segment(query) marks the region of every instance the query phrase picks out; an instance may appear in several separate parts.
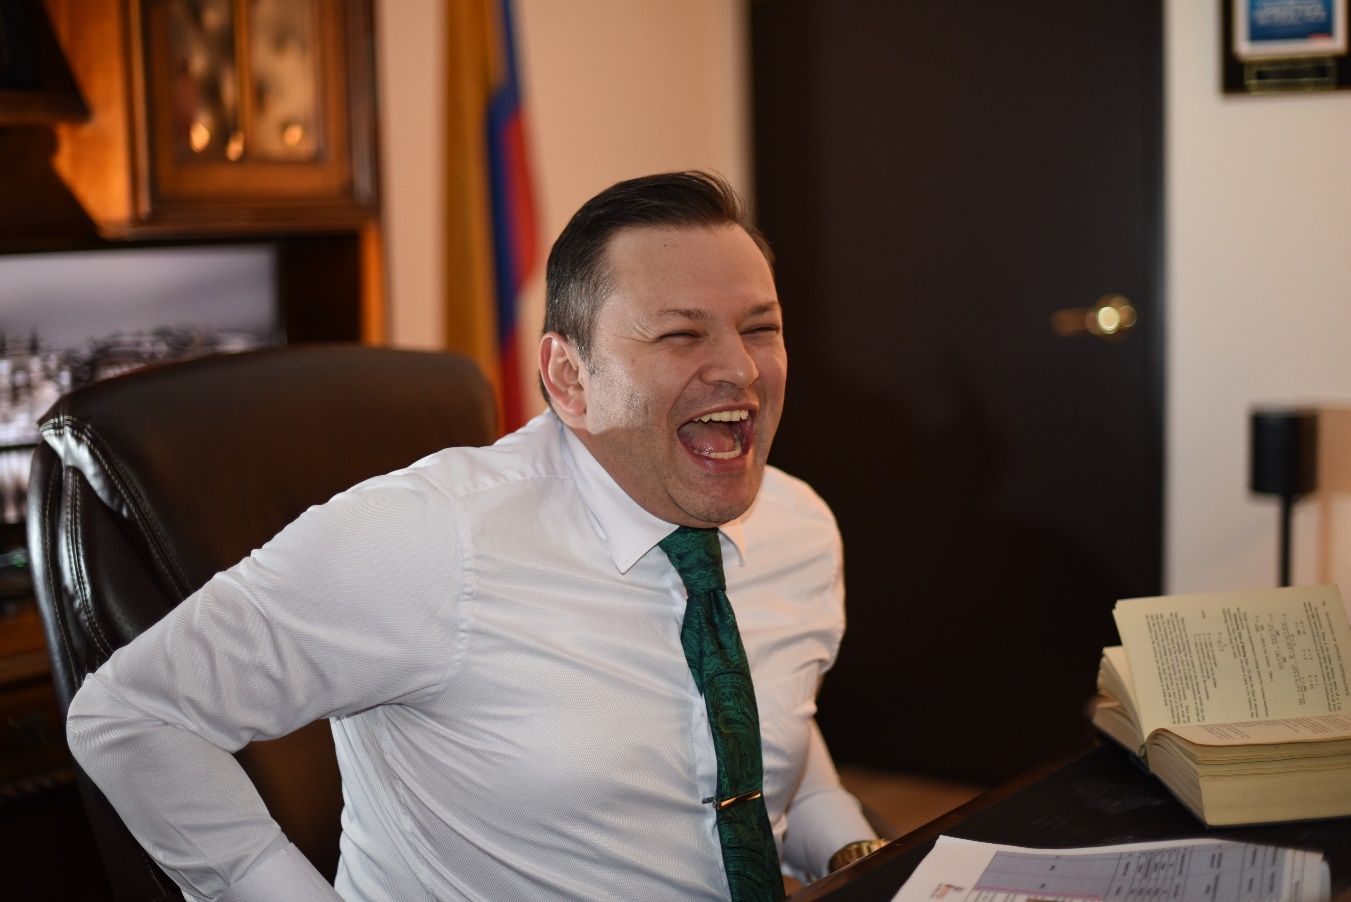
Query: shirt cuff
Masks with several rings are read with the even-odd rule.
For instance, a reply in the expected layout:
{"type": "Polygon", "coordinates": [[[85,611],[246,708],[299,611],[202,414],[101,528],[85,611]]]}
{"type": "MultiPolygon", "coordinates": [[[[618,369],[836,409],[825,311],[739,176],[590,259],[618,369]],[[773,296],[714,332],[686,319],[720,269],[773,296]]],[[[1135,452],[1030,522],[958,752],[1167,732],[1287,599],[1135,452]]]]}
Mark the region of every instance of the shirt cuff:
{"type": "Polygon", "coordinates": [[[341,897],[292,842],[287,844],[251,868],[240,881],[231,886],[220,898],[220,902],[341,902],[341,897]]]}

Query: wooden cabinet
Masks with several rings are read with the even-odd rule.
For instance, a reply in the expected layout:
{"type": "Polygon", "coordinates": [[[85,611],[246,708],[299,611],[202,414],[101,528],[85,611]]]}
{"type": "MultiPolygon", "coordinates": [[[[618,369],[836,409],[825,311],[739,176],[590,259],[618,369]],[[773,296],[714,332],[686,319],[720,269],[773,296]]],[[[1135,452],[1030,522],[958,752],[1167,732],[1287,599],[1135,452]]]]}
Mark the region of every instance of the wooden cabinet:
{"type": "Polygon", "coordinates": [[[359,230],[376,218],[372,27],[369,0],[45,0],[45,6],[62,52],[92,114],[87,122],[58,124],[54,166],[105,238],[147,238],[359,230]]]}
{"type": "Polygon", "coordinates": [[[34,0],[0,0],[0,127],[43,125],[63,121],[83,121],[88,114],[55,46],[51,31],[34,0]]]}
{"type": "MultiPolygon", "coordinates": [[[[24,27],[31,51],[31,78],[0,82],[0,253],[95,251],[138,245],[266,242],[277,247],[277,295],[288,344],[318,341],[383,341],[386,321],[376,178],[372,16],[370,0],[0,0],[1,24],[24,27]]],[[[51,812],[21,809],[24,798],[64,794],[71,818],[79,814],[68,785],[73,778],[37,610],[28,598],[0,591],[0,840],[28,833],[51,812]]],[[[22,525],[0,523],[0,552],[23,545],[22,525]]],[[[70,898],[99,898],[83,890],[70,898]]]]}
{"type": "Polygon", "coordinates": [[[22,524],[0,523],[0,846],[4,877],[3,898],[31,900],[79,899],[83,902],[105,902],[112,899],[76,789],[74,765],[65,743],[63,719],[52,682],[41,622],[26,575],[6,553],[22,541],[22,524]]]}
{"type": "MultiPolygon", "coordinates": [[[[0,563],[0,804],[74,780],[64,734],[63,722],[50,677],[50,666],[41,623],[24,566],[5,560],[0,563]]],[[[21,524],[0,523],[0,556],[16,548],[22,536],[21,524]]]]}
{"type": "Polygon", "coordinates": [[[17,797],[70,782],[73,774],[64,736],[64,725],[50,677],[50,668],[39,616],[35,606],[30,603],[0,611],[0,800],[17,797]]]}

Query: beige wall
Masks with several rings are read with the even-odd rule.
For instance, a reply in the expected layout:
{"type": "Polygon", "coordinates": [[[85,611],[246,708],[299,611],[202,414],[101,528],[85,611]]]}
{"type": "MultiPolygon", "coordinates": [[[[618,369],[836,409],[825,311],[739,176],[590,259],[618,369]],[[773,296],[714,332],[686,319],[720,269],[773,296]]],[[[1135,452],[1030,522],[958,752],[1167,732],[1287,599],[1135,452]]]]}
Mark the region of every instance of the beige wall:
{"type": "MultiPolygon", "coordinates": [[[[589,196],[616,180],[653,171],[695,167],[719,170],[744,192],[749,190],[748,40],[742,0],[514,0],[519,60],[543,245],[546,250],[573,211],[589,196]]],[[[442,331],[439,301],[442,291],[440,185],[443,28],[443,0],[378,0],[382,181],[389,280],[392,343],[405,346],[435,347],[442,331]]],[[[527,287],[522,356],[533,384],[534,350],[542,323],[542,269],[527,287]]]]}
{"type": "Polygon", "coordinates": [[[444,0],[376,0],[378,102],[381,166],[382,226],[385,240],[390,343],[405,347],[434,348],[441,345],[443,318],[437,305],[444,289],[444,272],[441,264],[443,220],[441,204],[443,143],[440,124],[444,97],[444,0]]]}
{"type": "MultiPolygon", "coordinates": [[[[1218,90],[1219,4],[1194,0],[1166,0],[1166,183],[1167,423],[1167,587],[1170,592],[1273,584],[1276,572],[1277,512],[1274,500],[1254,498],[1247,491],[1247,415],[1253,404],[1298,402],[1351,403],[1351,168],[1346,162],[1351,143],[1351,92],[1263,97],[1230,97],[1218,90]]],[[[1343,581],[1351,593],[1351,510],[1345,485],[1297,508],[1294,559],[1295,581],[1343,581]]],[[[1351,442],[1330,432],[1332,457],[1351,453],[1351,442]]]]}

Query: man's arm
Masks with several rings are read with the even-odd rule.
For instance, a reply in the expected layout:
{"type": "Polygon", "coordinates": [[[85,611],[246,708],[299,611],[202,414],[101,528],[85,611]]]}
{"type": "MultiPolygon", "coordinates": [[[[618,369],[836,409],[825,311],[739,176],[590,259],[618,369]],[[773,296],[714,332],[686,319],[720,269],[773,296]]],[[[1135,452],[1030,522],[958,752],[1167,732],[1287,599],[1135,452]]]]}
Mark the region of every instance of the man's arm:
{"type": "MultiPolygon", "coordinates": [[[[831,857],[850,843],[876,838],[876,833],[863,816],[859,801],[843,787],[824,739],[814,718],[811,723],[802,779],[786,811],[787,823],[784,846],[784,860],[793,876],[803,879],[811,879],[828,873],[831,857]]],[[[845,629],[845,599],[843,542],[837,524],[824,501],[813,495],[824,515],[829,532],[832,576],[821,588],[823,602],[839,618],[831,658],[825,664],[823,673],[833,667],[845,629]]]]}
{"type": "Polygon", "coordinates": [[[347,493],[305,514],[268,544],[209,583],[88,678],[72,703],[67,727],[72,752],[146,849],[193,899],[336,899],[336,894],[282,833],[231,753],[253,740],[275,738],[316,719],[345,714],[388,701],[412,701],[442,685],[452,665],[461,554],[448,504],[435,504],[401,477],[347,493]]]}
{"type": "Polygon", "coordinates": [[[787,810],[787,825],[784,844],[784,860],[796,877],[807,878],[827,874],[830,857],[851,842],[875,838],[876,834],[863,815],[858,800],[842,786],[823,737],[814,720],[811,728],[803,778],[787,810]]]}
{"type": "Polygon", "coordinates": [[[325,879],[285,837],[233,756],[200,736],[143,713],[108,687],[102,671],[87,680],[72,703],[67,731],[75,757],[103,791],[139,842],[182,888],[187,899],[228,899],[234,902],[293,899],[309,902],[330,902],[339,898],[325,879]]]}

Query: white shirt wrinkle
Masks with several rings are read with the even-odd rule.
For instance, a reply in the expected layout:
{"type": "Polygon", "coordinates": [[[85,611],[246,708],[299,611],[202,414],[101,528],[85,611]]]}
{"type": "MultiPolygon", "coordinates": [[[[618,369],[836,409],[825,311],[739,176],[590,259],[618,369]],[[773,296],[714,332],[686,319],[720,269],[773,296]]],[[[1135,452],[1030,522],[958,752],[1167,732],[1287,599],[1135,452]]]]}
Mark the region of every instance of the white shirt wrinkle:
{"type": "MultiPolygon", "coordinates": [[[[331,722],[347,802],[336,899],[725,898],[727,890],[711,805],[717,768],[705,711],[679,646],[684,589],[656,543],[674,528],[634,504],[558,419],[548,412],[489,449],[450,449],[368,482],[312,510],[253,556],[215,579],[92,676],[71,707],[70,734],[76,755],[140,838],[196,898],[256,899],[261,874],[276,897],[315,898],[317,873],[279,834],[233,758],[219,748],[247,732],[263,736],[317,710],[337,712],[331,722]],[[241,609],[257,605],[270,636],[260,645],[241,609]],[[224,686],[229,705],[202,705],[224,686]],[[167,647],[191,663],[164,661],[167,647]]],[[[816,686],[838,651],[843,621],[838,532],[827,508],[805,485],[770,467],[756,505],[722,531],[728,588],[751,663],[762,727],[767,808],[789,873],[820,872],[836,847],[872,835],[853,798],[842,790],[814,722],[816,686]]]]}

